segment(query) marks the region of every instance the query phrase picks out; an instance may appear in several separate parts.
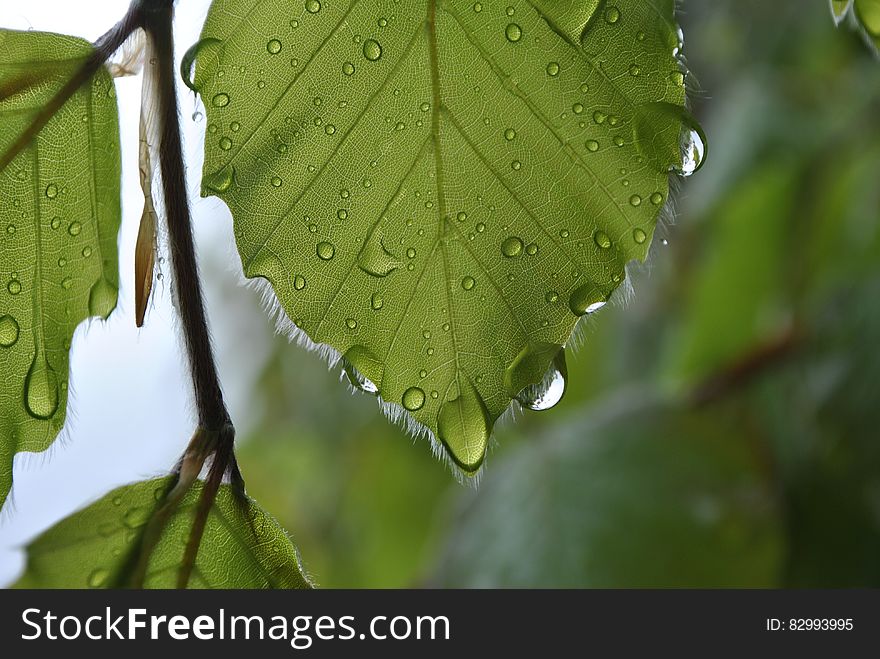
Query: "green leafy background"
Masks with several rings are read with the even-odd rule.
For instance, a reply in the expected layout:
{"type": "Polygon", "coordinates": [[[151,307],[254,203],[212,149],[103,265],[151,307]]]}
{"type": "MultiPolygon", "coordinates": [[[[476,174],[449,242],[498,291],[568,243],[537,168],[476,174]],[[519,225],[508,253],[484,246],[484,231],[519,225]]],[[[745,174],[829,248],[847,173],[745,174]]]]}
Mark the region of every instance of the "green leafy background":
{"type": "MultiPolygon", "coordinates": [[[[0,174],[0,421],[0,505],[4,501],[12,484],[12,459],[17,451],[43,451],[53,442],[65,421],[70,343],[76,326],[88,316],[106,317],[116,305],[118,280],[116,239],[120,221],[120,174],[118,117],[113,81],[104,70],[72,97],[49,122],[37,138],[0,174]]],[[[0,87],[19,90],[0,102],[0,153],[5,152],[39,109],[43,108],[93,49],[82,39],[53,34],[0,30],[0,87]]]]}
{"type": "Polygon", "coordinates": [[[854,31],[834,29],[825,2],[724,0],[688,3],[683,19],[688,63],[706,92],[694,94],[694,112],[704,123],[712,149],[706,166],[683,186],[675,226],[664,228],[646,269],[633,277],[635,294],[627,305],[604,309],[568,362],[569,391],[551,414],[528,414],[500,428],[478,491],[456,485],[423,447],[377,416],[372,399],[346,394],[319,359],[278,340],[261,384],[263,423],[241,443],[242,462],[251,492],[291,530],[317,583],[329,586],[494,585],[634,585],[880,586],[880,445],[877,441],[880,322],[880,77],[877,62],[854,31]],[[739,358],[794,331],[798,337],[787,354],[698,410],[677,401],[739,358]]]}

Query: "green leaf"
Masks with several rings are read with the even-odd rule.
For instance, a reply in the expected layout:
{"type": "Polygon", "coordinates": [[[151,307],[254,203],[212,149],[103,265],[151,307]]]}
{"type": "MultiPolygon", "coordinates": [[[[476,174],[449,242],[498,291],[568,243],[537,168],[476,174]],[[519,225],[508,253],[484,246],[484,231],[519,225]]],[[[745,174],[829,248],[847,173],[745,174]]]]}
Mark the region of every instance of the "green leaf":
{"type": "Polygon", "coordinates": [[[454,587],[768,587],[778,585],[784,556],[783,528],[772,485],[753,437],[721,420],[717,412],[691,412],[640,392],[628,390],[618,399],[583,411],[579,417],[536,441],[522,442],[506,454],[486,475],[478,495],[464,491],[450,520],[455,520],[431,585],[454,587]]]}
{"type": "MultiPolygon", "coordinates": [[[[63,427],[66,411],[69,349],[75,327],[88,316],[106,317],[116,305],[118,280],[116,242],[120,219],[120,167],[118,119],[113,80],[103,69],[90,84],[83,87],[60,109],[31,143],[0,174],[0,374],[0,504],[6,498],[12,484],[12,457],[18,451],[44,451],[63,427]]],[[[80,39],[47,33],[0,30],[0,154],[4,154],[28,127],[35,113],[42,109],[92,52],[92,45],[80,39]]]]}
{"type": "Polygon", "coordinates": [[[645,259],[659,212],[668,198],[670,168],[692,172],[703,155],[700,131],[684,110],[684,69],[676,56],[680,43],[671,0],[595,2],[416,0],[361,3],[330,0],[248,2],[215,0],[200,40],[185,58],[184,73],[203,98],[208,115],[203,186],[230,206],[245,275],[267,279],[300,338],[342,354],[352,381],[438,437],[450,458],[465,471],[475,471],[483,460],[493,424],[519,393],[504,384],[539,385],[580,317],[600,309],[623,280],[628,261],[645,259]],[[537,345],[541,354],[527,359],[522,352],[537,345]],[[528,374],[508,372],[525,363],[528,374]],[[689,145],[683,162],[682,136],[689,145]]]}
{"type": "MultiPolygon", "coordinates": [[[[88,507],[63,520],[40,536],[27,547],[27,571],[15,586],[21,588],[96,588],[112,586],[119,582],[126,562],[137,548],[144,528],[169,483],[169,478],[160,478],[118,488],[88,507]]],[[[208,519],[190,584],[193,588],[308,588],[312,586],[299,563],[298,552],[277,522],[251,501],[246,511],[236,501],[229,486],[222,485],[208,519]]],[[[172,517],[151,557],[145,580],[146,588],[175,588],[177,571],[189,533],[193,514],[201,489],[200,484],[188,493],[172,517]]]]}
{"type": "Polygon", "coordinates": [[[880,0],[829,0],[832,14],[835,24],[839,25],[849,16],[853,16],[852,23],[857,25],[866,43],[870,45],[875,53],[880,53],[880,0]]]}
{"type": "Polygon", "coordinates": [[[850,10],[853,4],[853,0],[829,0],[830,7],[835,23],[839,25],[846,17],[850,10]]]}

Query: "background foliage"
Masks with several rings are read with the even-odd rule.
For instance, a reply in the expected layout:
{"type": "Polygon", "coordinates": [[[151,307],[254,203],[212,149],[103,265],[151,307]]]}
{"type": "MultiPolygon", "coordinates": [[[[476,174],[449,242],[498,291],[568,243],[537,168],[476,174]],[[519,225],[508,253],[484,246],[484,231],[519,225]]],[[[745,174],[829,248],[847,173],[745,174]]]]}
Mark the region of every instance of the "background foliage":
{"type": "Polygon", "coordinates": [[[687,2],[683,17],[689,68],[701,76],[693,110],[706,128],[712,152],[705,167],[682,188],[676,226],[666,228],[668,246],[656,241],[648,266],[633,274],[633,299],[606,311],[583,334],[580,348],[569,362],[569,391],[551,415],[530,414],[499,430],[478,492],[459,486],[430,456],[377,413],[373,399],[349,395],[317,359],[278,340],[260,387],[264,414],[260,427],[242,442],[241,458],[251,494],[294,533],[308,569],[322,586],[493,585],[547,586],[712,585],[877,586],[880,577],[880,448],[876,442],[880,327],[880,130],[880,68],[855,32],[833,29],[826,2],[723,0],[711,3],[687,2]]]}

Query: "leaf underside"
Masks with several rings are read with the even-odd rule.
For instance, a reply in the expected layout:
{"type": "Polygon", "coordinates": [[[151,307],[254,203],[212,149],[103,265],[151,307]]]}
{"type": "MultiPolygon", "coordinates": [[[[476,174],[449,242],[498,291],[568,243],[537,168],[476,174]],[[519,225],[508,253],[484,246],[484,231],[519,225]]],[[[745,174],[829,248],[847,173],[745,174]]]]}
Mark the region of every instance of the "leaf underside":
{"type": "MultiPolygon", "coordinates": [[[[68,352],[75,328],[87,316],[108,316],[116,304],[118,282],[116,241],[120,220],[120,162],[117,106],[112,78],[103,70],[64,104],[32,142],[0,174],[0,398],[0,506],[12,485],[12,458],[17,451],[45,451],[59,432],[65,420],[68,376],[68,352]]],[[[35,113],[48,102],[92,52],[92,46],[82,39],[47,33],[0,30],[0,154],[4,153],[28,127],[35,113]]]]}
{"type": "Polygon", "coordinates": [[[203,193],[219,196],[231,208],[245,275],[267,279],[290,320],[313,342],[338,350],[355,382],[403,410],[440,440],[449,457],[466,472],[476,471],[483,459],[493,424],[525,386],[540,384],[581,316],[599,309],[623,280],[626,262],[645,259],[659,213],[668,198],[670,169],[682,167],[681,138],[692,125],[684,110],[684,69],[675,55],[680,47],[672,0],[598,2],[421,0],[389,1],[309,0],[304,2],[215,0],[201,38],[184,60],[195,65],[191,85],[202,95],[207,111],[203,193]]]}
{"type": "MultiPolygon", "coordinates": [[[[160,478],[118,488],[93,504],[63,520],[28,545],[26,572],[16,584],[17,588],[98,588],[116,585],[121,578],[120,571],[140,540],[143,529],[168,486],[169,478],[160,478]]],[[[302,570],[296,549],[276,521],[252,502],[246,513],[240,509],[228,485],[220,488],[209,517],[190,583],[191,588],[310,588],[311,584],[302,570]]],[[[151,557],[144,584],[145,588],[174,588],[181,559],[190,529],[201,486],[197,486],[188,493],[172,517],[151,557]]]]}

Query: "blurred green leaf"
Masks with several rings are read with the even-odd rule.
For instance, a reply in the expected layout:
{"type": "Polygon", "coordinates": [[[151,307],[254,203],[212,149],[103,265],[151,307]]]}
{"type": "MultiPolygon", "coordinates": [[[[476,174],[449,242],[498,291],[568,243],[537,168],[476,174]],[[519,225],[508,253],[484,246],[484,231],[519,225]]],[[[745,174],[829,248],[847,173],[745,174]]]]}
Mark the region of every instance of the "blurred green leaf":
{"type": "MultiPolygon", "coordinates": [[[[93,504],[63,520],[34,540],[27,548],[27,570],[16,586],[20,588],[98,588],[115,586],[125,563],[138,548],[142,532],[168,486],[169,478],[161,478],[118,488],[93,504]]],[[[191,588],[307,588],[311,585],[300,564],[297,550],[277,522],[250,501],[246,511],[236,502],[229,486],[223,485],[220,489],[208,519],[190,583],[191,588]]],[[[172,517],[151,557],[145,581],[146,588],[175,588],[178,567],[190,532],[192,517],[201,489],[200,485],[190,490],[172,517]]]]}
{"type": "MultiPolygon", "coordinates": [[[[45,451],[60,431],[66,416],[69,350],[75,327],[88,316],[106,317],[116,305],[118,280],[116,239],[120,221],[120,169],[118,117],[113,80],[103,68],[89,84],[78,90],[25,149],[0,174],[0,418],[0,505],[5,500],[12,483],[12,458],[19,451],[45,451]]],[[[0,154],[5,154],[29,126],[35,114],[40,111],[94,50],[85,40],[55,34],[0,30],[0,154]]]]}
{"type": "Polygon", "coordinates": [[[230,206],[245,275],[267,279],[296,327],[316,343],[328,345],[343,355],[353,383],[374,392],[432,432],[458,466],[470,473],[481,465],[493,425],[525,385],[541,383],[560,345],[566,344],[579,317],[599,309],[623,280],[626,262],[645,258],[660,208],[667,202],[670,169],[693,171],[705,154],[698,127],[683,108],[685,72],[676,54],[680,47],[673,2],[566,3],[452,0],[338,4],[312,2],[294,9],[280,0],[250,5],[243,22],[238,2],[215,0],[200,40],[185,59],[185,76],[195,61],[193,84],[205,102],[208,118],[203,186],[230,206]],[[684,163],[680,143],[683,132],[691,138],[684,163]],[[506,371],[523,367],[527,370],[506,378],[506,371]]]}
{"type": "Polygon", "coordinates": [[[777,503],[759,449],[747,431],[724,425],[713,414],[683,411],[638,392],[628,391],[617,400],[586,410],[567,425],[508,452],[487,475],[479,495],[462,497],[434,584],[459,587],[766,587],[778,585],[783,567],[784,537],[777,503]]]}

